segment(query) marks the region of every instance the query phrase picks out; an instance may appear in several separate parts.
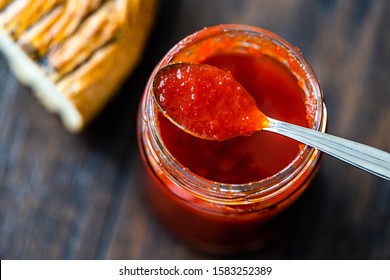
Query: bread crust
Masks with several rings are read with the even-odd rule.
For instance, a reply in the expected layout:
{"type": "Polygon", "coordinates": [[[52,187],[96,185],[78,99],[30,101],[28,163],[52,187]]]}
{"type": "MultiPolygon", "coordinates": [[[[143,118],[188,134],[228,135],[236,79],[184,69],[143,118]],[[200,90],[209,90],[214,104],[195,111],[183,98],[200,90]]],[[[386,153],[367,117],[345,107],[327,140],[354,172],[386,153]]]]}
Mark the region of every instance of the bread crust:
{"type": "Polygon", "coordinates": [[[81,131],[98,113],[115,93],[137,64],[140,58],[155,15],[156,4],[155,0],[23,0],[16,1],[0,0],[0,49],[8,60],[12,69],[22,82],[30,86],[45,106],[50,110],[59,114],[66,128],[73,132],[81,131]]]}

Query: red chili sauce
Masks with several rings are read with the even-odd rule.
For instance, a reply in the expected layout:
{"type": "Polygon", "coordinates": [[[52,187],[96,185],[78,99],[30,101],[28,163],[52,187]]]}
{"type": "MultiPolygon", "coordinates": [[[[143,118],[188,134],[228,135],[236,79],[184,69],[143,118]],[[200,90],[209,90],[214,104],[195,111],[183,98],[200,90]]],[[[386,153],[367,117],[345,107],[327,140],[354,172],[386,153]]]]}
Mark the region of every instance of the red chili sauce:
{"type": "MultiPolygon", "coordinates": [[[[262,131],[256,132],[250,136],[238,136],[225,141],[211,141],[198,138],[187,133],[173,124],[160,113],[159,123],[162,139],[170,152],[182,165],[197,175],[216,182],[236,184],[248,183],[261,180],[277,173],[287,166],[296,157],[300,150],[300,144],[296,141],[273,133],[262,131]]],[[[217,67],[225,71],[229,71],[236,80],[253,96],[259,109],[269,117],[307,127],[308,123],[306,116],[305,96],[303,90],[299,87],[297,79],[283,64],[268,56],[264,55],[258,58],[244,54],[222,54],[212,56],[201,62],[217,67]]]]}
{"type": "Polygon", "coordinates": [[[258,108],[254,99],[236,79],[228,72],[207,64],[187,63],[174,63],[160,69],[153,80],[153,93],[160,107],[166,116],[189,133],[200,138],[221,141],[238,136],[248,136],[268,125],[267,119],[258,108]]]}

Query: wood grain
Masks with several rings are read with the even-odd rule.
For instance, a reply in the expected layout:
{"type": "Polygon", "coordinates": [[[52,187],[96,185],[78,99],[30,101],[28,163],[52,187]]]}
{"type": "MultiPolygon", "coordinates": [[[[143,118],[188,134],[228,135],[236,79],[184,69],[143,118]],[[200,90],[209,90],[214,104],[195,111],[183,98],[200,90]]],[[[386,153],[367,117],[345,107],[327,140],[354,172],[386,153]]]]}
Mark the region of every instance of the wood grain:
{"type": "MultiPolygon", "coordinates": [[[[71,135],[64,130],[57,118],[44,110],[28,89],[18,82],[8,68],[5,57],[0,56],[0,259],[214,259],[223,257],[204,254],[179,241],[160,224],[149,208],[143,189],[141,177],[142,164],[138,155],[136,139],[136,111],[142,91],[155,64],[173,45],[185,36],[206,26],[224,23],[239,23],[255,25],[268,29],[282,36],[301,49],[318,76],[324,92],[329,115],[329,132],[389,151],[390,99],[390,35],[388,29],[390,25],[390,2],[384,0],[334,1],[284,0],[266,1],[249,0],[177,1],[161,0],[159,17],[142,62],[135,73],[129,78],[116,97],[82,135],[71,135]]],[[[275,229],[275,239],[264,249],[251,254],[231,257],[254,259],[390,259],[390,182],[372,176],[325,155],[320,170],[311,186],[299,201],[270,225],[275,229]]]]}

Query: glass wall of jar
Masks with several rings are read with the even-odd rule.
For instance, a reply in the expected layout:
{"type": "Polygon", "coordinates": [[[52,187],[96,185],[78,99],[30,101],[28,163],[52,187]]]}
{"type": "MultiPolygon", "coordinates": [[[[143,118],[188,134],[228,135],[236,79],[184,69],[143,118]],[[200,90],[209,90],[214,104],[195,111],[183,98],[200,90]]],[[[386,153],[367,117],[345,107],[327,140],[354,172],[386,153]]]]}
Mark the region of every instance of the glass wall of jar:
{"type": "MultiPolygon", "coordinates": [[[[298,49],[282,38],[264,29],[242,25],[221,25],[204,29],[189,36],[181,41],[170,50],[155,68],[146,87],[139,109],[138,122],[138,135],[139,147],[145,166],[145,186],[152,206],[164,224],[178,236],[196,247],[209,252],[220,253],[240,252],[257,249],[263,245],[264,239],[263,224],[285,209],[303,193],[317,171],[321,154],[318,150],[296,142],[299,151],[280,170],[259,177],[248,175],[248,181],[242,180],[235,183],[234,179],[218,180],[202,173],[201,168],[195,170],[182,162],[178,157],[184,156],[188,162],[196,161],[203,155],[198,146],[188,147],[187,154],[173,154],[167,144],[175,135],[163,137],[164,118],[155,105],[151,92],[151,81],[160,67],[175,62],[185,62],[204,63],[225,55],[233,55],[234,59],[241,56],[257,59],[264,57],[272,59],[285,68],[294,78],[296,83],[302,91],[302,101],[306,110],[307,126],[319,131],[326,131],[327,115],[322,93],[315,74],[298,49]]],[[[237,72],[254,80],[258,73],[251,73],[246,69],[237,69],[237,72]]],[[[257,149],[268,148],[259,143],[257,149]]],[[[269,161],[278,159],[278,155],[272,158],[268,156],[269,161]]],[[[236,173],[246,173],[241,168],[236,173]]],[[[227,151],[223,151],[213,156],[221,155],[227,151]]],[[[215,164],[222,160],[215,158],[215,164]]],[[[245,67],[238,62],[237,67],[245,67]]],[[[293,106],[286,110],[294,110],[293,106]]],[[[233,168],[230,173],[236,172],[233,168]]],[[[229,147],[234,150],[234,145],[229,147]]]]}

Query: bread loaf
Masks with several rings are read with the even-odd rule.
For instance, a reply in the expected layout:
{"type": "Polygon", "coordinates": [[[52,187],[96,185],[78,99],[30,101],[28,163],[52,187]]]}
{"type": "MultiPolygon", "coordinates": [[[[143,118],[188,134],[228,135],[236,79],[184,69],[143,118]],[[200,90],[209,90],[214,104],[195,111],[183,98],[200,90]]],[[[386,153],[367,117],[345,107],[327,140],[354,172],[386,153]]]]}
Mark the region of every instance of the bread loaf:
{"type": "Polygon", "coordinates": [[[30,86],[45,106],[50,110],[59,114],[66,128],[73,132],[81,131],[85,126],[102,108],[117,90],[121,84],[134,68],[141,57],[142,51],[154,18],[155,0],[0,0],[0,48],[16,76],[24,83],[30,86]]]}

